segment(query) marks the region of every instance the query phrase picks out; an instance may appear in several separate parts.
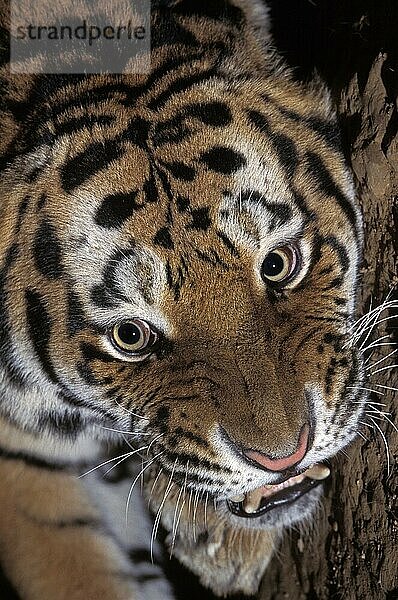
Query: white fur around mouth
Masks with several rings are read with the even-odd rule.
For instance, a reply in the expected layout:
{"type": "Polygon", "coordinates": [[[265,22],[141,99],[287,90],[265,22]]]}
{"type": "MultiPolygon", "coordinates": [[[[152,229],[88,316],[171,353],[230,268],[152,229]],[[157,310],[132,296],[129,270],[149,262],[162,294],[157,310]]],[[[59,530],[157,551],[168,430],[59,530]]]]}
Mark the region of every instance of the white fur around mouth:
{"type": "Polygon", "coordinates": [[[282,491],[295,486],[298,486],[307,478],[314,481],[320,481],[325,479],[330,475],[330,470],[327,466],[320,464],[315,464],[307,469],[306,471],[296,476],[294,476],[279,484],[273,485],[265,485],[241,495],[232,497],[230,500],[234,503],[239,503],[244,513],[249,514],[256,513],[263,504],[266,499],[271,498],[282,491]]]}

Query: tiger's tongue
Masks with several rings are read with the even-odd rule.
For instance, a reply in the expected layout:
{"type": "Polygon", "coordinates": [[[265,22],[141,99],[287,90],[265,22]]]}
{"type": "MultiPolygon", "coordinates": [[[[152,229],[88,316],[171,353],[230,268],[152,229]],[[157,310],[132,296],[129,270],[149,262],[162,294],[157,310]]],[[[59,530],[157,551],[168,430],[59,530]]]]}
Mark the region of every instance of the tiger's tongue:
{"type": "Polygon", "coordinates": [[[290,478],[282,483],[275,485],[265,485],[245,494],[244,498],[242,498],[243,502],[243,507],[246,513],[254,513],[258,508],[261,502],[262,498],[267,498],[284,489],[295,485],[301,483],[304,479],[306,477],[316,480],[322,480],[327,478],[330,474],[330,470],[327,466],[320,464],[316,464],[311,467],[301,474],[290,478]]]}

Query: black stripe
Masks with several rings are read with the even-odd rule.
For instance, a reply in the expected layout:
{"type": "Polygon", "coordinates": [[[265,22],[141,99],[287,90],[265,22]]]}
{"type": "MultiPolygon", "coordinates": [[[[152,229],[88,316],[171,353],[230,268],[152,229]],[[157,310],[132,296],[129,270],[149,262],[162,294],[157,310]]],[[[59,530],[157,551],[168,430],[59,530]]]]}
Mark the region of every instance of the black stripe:
{"type": "Polygon", "coordinates": [[[260,133],[265,133],[270,134],[270,127],[268,119],[263,114],[258,111],[252,110],[248,110],[247,112],[249,120],[260,133]]]}
{"type": "Polygon", "coordinates": [[[141,117],[137,117],[130,121],[128,126],[124,133],[122,134],[122,138],[134,144],[143,149],[146,149],[148,140],[149,132],[151,127],[151,123],[141,117]]]}
{"type": "Polygon", "coordinates": [[[189,430],[185,430],[179,425],[170,435],[170,439],[174,436],[177,442],[182,438],[186,439],[193,442],[199,446],[208,449],[210,446],[209,441],[202,437],[196,434],[189,430]]]}
{"type": "Polygon", "coordinates": [[[213,101],[211,102],[194,103],[185,107],[180,114],[181,117],[191,116],[199,120],[204,124],[215,127],[224,127],[232,122],[232,114],[230,108],[226,103],[219,101],[213,101]]]}
{"type": "MultiPolygon", "coordinates": [[[[195,60],[200,60],[203,56],[203,52],[192,52],[182,58],[172,59],[161,64],[161,66],[154,70],[143,85],[132,86],[119,82],[112,84],[108,84],[91,89],[83,89],[80,94],[76,95],[76,89],[73,90],[74,95],[63,103],[52,106],[51,116],[52,122],[58,116],[70,111],[78,110],[82,111],[90,107],[94,107],[101,103],[113,100],[115,96],[122,96],[119,100],[120,104],[131,107],[137,100],[141,96],[147,93],[153,85],[157,83],[161,78],[185,64],[190,64],[195,60]]],[[[21,120],[31,113],[31,107],[37,105],[36,103],[28,102],[20,107],[21,120]]],[[[48,119],[48,115],[42,115],[40,119],[37,115],[34,121],[36,125],[36,131],[48,119]]],[[[61,96],[62,89],[58,85],[57,93],[61,96]]],[[[70,88],[70,81],[65,84],[70,88]]]]}
{"type": "Polygon", "coordinates": [[[88,527],[92,529],[96,529],[102,527],[103,525],[99,520],[92,518],[76,518],[69,520],[51,521],[47,521],[40,523],[43,525],[47,525],[47,526],[61,529],[68,528],[79,528],[88,527]]]}
{"type": "Polygon", "coordinates": [[[159,573],[155,574],[145,574],[141,575],[135,574],[134,577],[134,581],[137,581],[140,585],[145,585],[145,583],[152,582],[157,580],[161,580],[163,579],[163,575],[162,573],[159,573]]]}
{"type": "Polygon", "coordinates": [[[334,317],[319,316],[311,315],[307,315],[304,318],[307,320],[309,320],[327,322],[335,323],[342,320],[342,318],[346,318],[348,316],[346,315],[342,316],[338,315],[334,317]]]}
{"type": "Polygon", "coordinates": [[[36,231],[33,242],[33,253],[35,264],[38,270],[45,278],[52,279],[61,278],[63,271],[61,256],[62,256],[61,245],[56,234],[56,228],[47,220],[43,220],[36,231]]]}
{"type": "Polygon", "coordinates": [[[87,325],[85,313],[83,306],[77,294],[73,291],[69,289],[67,296],[67,325],[68,333],[71,337],[75,335],[82,330],[86,328],[87,325]]]}
{"type": "Polygon", "coordinates": [[[320,288],[324,291],[329,291],[327,290],[335,289],[341,287],[344,282],[344,278],[342,277],[336,277],[326,286],[322,288],[320,288]]]}
{"type": "Polygon", "coordinates": [[[337,123],[332,120],[327,120],[314,116],[303,116],[292,110],[284,108],[273,101],[271,101],[278,109],[282,115],[296,122],[306,125],[322,138],[326,144],[336,151],[341,151],[341,141],[340,132],[337,123]]]}
{"type": "Polygon", "coordinates": [[[130,246],[130,247],[116,251],[110,256],[104,270],[102,278],[102,283],[96,285],[91,289],[90,296],[92,300],[97,306],[112,307],[116,305],[118,301],[130,302],[130,300],[120,289],[120,288],[117,276],[117,272],[122,262],[136,256],[136,251],[130,246]]]}
{"type": "Polygon", "coordinates": [[[203,207],[192,209],[191,212],[191,222],[187,224],[187,229],[191,229],[205,231],[211,226],[212,222],[209,214],[210,210],[210,206],[201,206],[203,207]]]}
{"type": "MultiPolygon", "coordinates": [[[[209,472],[205,474],[199,474],[191,472],[188,473],[188,478],[186,478],[186,471],[185,464],[180,470],[176,464],[175,458],[173,461],[170,461],[170,465],[165,464],[162,460],[161,466],[163,470],[163,474],[168,477],[172,476],[173,481],[181,486],[187,482],[189,490],[192,484],[196,483],[201,485],[205,484],[207,486],[215,485],[219,488],[221,487],[225,490],[225,480],[214,476],[209,472]]],[[[177,457],[177,454],[171,453],[164,453],[168,455],[177,457]]]]}
{"type": "MultiPolygon", "coordinates": [[[[55,118],[76,110],[83,111],[89,108],[94,108],[99,104],[114,100],[114,96],[118,95],[126,98],[126,104],[130,104],[130,100],[134,98],[138,90],[142,91],[145,86],[139,86],[135,87],[120,83],[109,84],[90,89],[82,89],[81,94],[76,94],[77,89],[73,90],[74,96],[62,103],[53,104],[51,111],[51,117],[53,121],[55,118]]],[[[62,87],[58,91],[59,97],[61,97],[62,87]]],[[[37,125],[40,125],[40,121],[36,120],[37,125]]]]}
{"type": "Polygon", "coordinates": [[[187,91],[196,84],[207,81],[212,77],[217,74],[217,70],[214,67],[204,72],[180,78],[174,81],[162,92],[148,103],[148,106],[151,110],[158,111],[172,98],[172,96],[183,91],[187,91]]]}
{"type": "Polygon", "coordinates": [[[298,191],[293,189],[293,195],[295,203],[298,207],[305,217],[305,225],[316,220],[316,213],[308,208],[307,204],[304,198],[298,191]]]}
{"type": "Polygon", "coordinates": [[[292,179],[295,173],[299,163],[299,158],[295,143],[286,135],[281,133],[273,132],[271,139],[272,143],[280,161],[286,172],[289,179],[292,179]]]}
{"type": "Polygon", "coordinates": [[[101,142],[95,142],[87,146],[86,149],[67,161],[61,169],[61,182],[65,191],[69,193],[89,179],[94,175],[105,169],[115,160],[121,157],[123,153],[122,142],[118,139],[112,139],[101,142]]]}
{"type": "Polygon", "coordinates": [[[168,287],[173,291],[175,301],[179,301],[181,290],[185,281],[187,273],[187,267],[185,263],[181,257],[181,266],[177,267],[176,273],[174,275],[171,265],[167,260],[166,267],[166,279],[168,287]]]}
{"type": "Polygon", "coordinates": [[[101,385],[101,381],[96,378],[89,364],[86,362],[77,361],[76,366],[76,370],[79,375],[84,381],[86,383],[91,386],[97,386],[101,385]]]}
{"type": "Polygon", "coordinates": [[[102,351],[93,345],[89,343],[84,342],[80,344],[81,352],[86,361],[92,361],[96,360],[107,363],[112,363],[117,362],[117,359],[110,355],[102,351]]]}
{"type": "Polygon", "coordinates": [[[298,353],[302,348],[310,339],[315,337],[314,334],[315,334],[320,330],[317,328],[313,328],[307,333],[297,346],[294,352],[293,357],[294,361],[298,353]]]}
{"type": "Polygon", "coordinates": [[[357,218],[355,210],[349,199],[343,193],[333,179],[331,173],[329,172],[320,156],[311,152],[306,153],[306,158],[308,171],[317,184],[320,191],[330,197],[334,197],[337,201],[341,209],[346,216],[355,234],[358,235],[357,218]]]}
{"type": "MultiPolygon", "coordinates": [[[[196,37],[193,32],[183,26],[175,17],[174,11],[170,9],[163,11],[156,12],[155,20],[152,21],[151,34],[151,49],[163,48],[176,45],[183,46],[183,49],[178,51],[184,53],[185,50],[199,45],[196,37]]],[[[152,0],[151,5],[152,12],[154,10],[153,1],[152,0]]]]}
{"type": "Polygon", "coordinates": [[[27,326],[32,345],[44,371],[52,383],[57,383],[58,379],[53,366],[50,356],[49,346],[51,334],[52,321],[46,308],[42,297],[35,290],[27,289],[25,293],[27,326]]]}
{"type": "Polygon", "coordinates": [[[46,429],[57,435],[66,436],[74,438],[82,431],[83,431],[88,424],[94,421],[82,417],[81,413],[78,411],[65,410],[61,411],[48,410],[41,413],[38,422],[38,426],[41,430],[46,429]]]}
{"type": "Polygon", "coordinates": [[[173,117],[165,121],[155,124],[152,140],[155,147],[168,143],[175,143],[180,142],[190,136],[196,130],[187,125],[184,120],[188,118],[195,118],[205,125],[216,127],[223,127],[232,122],[232,116],[230,108],[224,103],[219,101],[212,102],[194,103],[185,107],[173,117]]]}
{"type": "Polygon", "coordinates": [[[25,382],[26,376],[19,365],[14,360],[12,352],[12,344],[10,336],[11,328],[9,317],[7,304],[9,299],[7,289],[6,291],[8,273],[12,266],[18,258],[19,250],[18,246],[15,242],[8,250],[5,256],[4,265],[0,272],[0,343],[1,347],[0,360],[2,366],[7,373],[7,375],[15,386],[21,388],[25,386],[25,382]]]}
{"type": "Polygon", "coordinates": [[[244,155],[231,148],[222,146],[215,146],[202,153],[199,160],[205,164],[211,170],[221,174],[228,175],[234,173],[246,165],[246,159],[244,155]]]}
{"type": "Polygon", "coordinates": [[[46,460],[24,452],[20,451],[16,452],[5,449],[0,447],[0,458],[6,460],[11,460],[22,461],[27,464],[27,465],[52,471],[64,470],[71,467],[71,465],[66,463],[52,462],[46,460]]]}
{"type": "Polygon", "coordinates": [[[44,206],[48,200],[48,198],[47,194],[43,193],[42,193],[37,203],[37,210],[40,211],[44,206]]]}
{"type": "Polygon", "coordinates": [[[189,462],[190,467],[194,467],[208,469],[210,473],[212,472],[220,472],[225,473],[232,474],[231,468],[217,464],[196,455],[185,452],[174,452],[170,451],[163,446],[163,444],[159,444],[160,450],[164,450],[161,462],[163,467],[163,457],[169,460],[171,464],[175,464],[176,460],[180,462],[180,464],[185,464],[189,462]]]}
{"type": "Polygon", "coordinates": [[[109,410],[105,409],[100,406],[94,406],[87,401],[80,398],[74,395],[65,388],[63,386],[62,392],[58,394],[59,398],[66,404],[72,407],[77,408],[82,408],[89,411],[95,415],[100,415],[105,418],[110,420],[111,423],[114,423],[118,418],[109,410]]]}
{"type": "Polygon", "coordinates": [[[115,120],[115,116],[111,115],[84,115],[80,117],[69,119],[61,123],[56,122],[55,127],[55,135],[60,136],[79,132],[85,129],[92,130],[95,126],[102,127],[111,125],[115,120]]]}
{"type": "Polygon", "coordinates": [[[215,20],[219,22],[223,21],[228,23],[228,25],[240,28],[245,22],[244,14],[242,8],[234,5],[227,0],[213,0],[210,2],[203,2],[195,0],[186,0],[183,2],[177,3],[173,3],[172,12],[185,17],[192,17],[215,20]]]}
{"type": "Polygon", "coordinates": [[[150,171],[149,178],[145,180],[143,187],[143,191],[145,195],[146,202],[153,203],[159,201],[159,195],[158,190],[156,186],[156,181],[152,165],[150,165],[150,171]]]}
{"type": "Polygon", "coordinates": [[[289,178],[292,179],[297,168],[299,161],[298,154],[295,143],[286,135],[272,130],[270,126],[267,118],[258,111],[250,110],[248,114],[250,122],[263,134],[267,134],[272,144],[280,162],[284,168],[289,178]]]}
{"type": "Polygon", "coordinates": [[[203,251],[195,248],[195,252],[198,257],[204,262],[210,264],[215,267],[218,267],[224,270],[230,270],[230,266],[226,262],[222,260],[216,250],[211,248],[207,251],[203,251]]]}
{"type": "Polygon", "coordinates": [[[271,231],[277,227],[281,227],[293,218],[293,212],[291,206],[284,202],[274,202],[270,201],[258,191],[254,190],[244,190],[239,196],[238,200],[243,206],[246,205],[251,204],[255,207],[261,206],[265,210],[270,213],[271,218],[269,224],[269,230],[271,231]]]}
{"type": "Polygon", "coordinates": [[[195,177],[196,173],[194,168],[186,164],[181,161],[175,161],[173,162],[167,162],[169,163],[162,162],[162,165],[170,171],[170,172],[176,179],[184,181],[193,181],[195,177]]]}
{"type": "Polygon", "coordinates": [[[118,193],[106,196],[97,210],[95,216],[95,222],[99,225],[105,228],[120,228],[127,220],[133,216],[135,212],[143,207],[143,205],[136,202],[138,191],[134,190],[129,193],[118,193]]]}
{"type": "Polygon", "coordinates": [[[18,217],[16,227],[16,233],[18,233],[22,224],[24,217],[29,205],[31,199],[32,198],[28,195],[23,198],[23,199],[19,205],[18,210],[18,217]]]}
{"type": "Polygon", "coordinates": [[[238,250],[231,240],[230,239],[225,233],[221,231],[217,231],[217,235],[228,249],[233,257],[238,258],[239,258],[240,255],[238,250]]]}
{"type": "Polygon", "coordinates": [[[164,247],[164,248],[172,250],[174,247],[174,245],[169,228],[167,227],[162,227],[162,228],[158,230],[154,237],[153,242],[155,245],[164,247]]]}
{"type": "Polygon", "coordinates": [[[191,135],[194,132],[183,122],[181,117],[175,117],[164,122],[159,123],[154,125],[154,131],[151,137],[151,140],[155,148],[159,147],[165,144],[172,143],[179,143],[191,135]]]}
{"type": "Polygon", "coordinates": [[[90,298],[93,303],[97,306],[107,308],[111,308],[117,306],[118,298],[114,296],[109,288],[106,284],[99,284],[94,286],[90,291],[90,298]]]}
{"type": "Polygon", "coordinates": [[[152,556],[150,552],[150,551],[145,548],[135,548],[129,551],[129,557],[133,563],[137,564],[141,563],[145,563],[152,564],[152,556]]]}
{"type": "Polygon", "coordinates": [[[343,273],[345,273],[348,271],[350,264],[349,256],[345,247],[341,242],[339,242],[335,236],[328,236],[322,239],[322,244],[328,245],[337,253],[338,257],[343,273]]]}

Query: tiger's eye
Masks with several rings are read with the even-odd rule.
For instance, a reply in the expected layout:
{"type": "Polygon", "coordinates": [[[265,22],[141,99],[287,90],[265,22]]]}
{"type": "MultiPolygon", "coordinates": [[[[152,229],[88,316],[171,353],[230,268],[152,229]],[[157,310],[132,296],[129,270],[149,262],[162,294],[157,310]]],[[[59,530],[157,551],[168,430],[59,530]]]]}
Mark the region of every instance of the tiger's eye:
{"type": "Polygon", "coordinates": [[[150,324],[143,320],[139,319],[133,319],[131,320],[127,320],[115,325],[111,333],[111,339],[116,348],[130,354],[140,353],[145,350],[150,348],[155,342],[157,337],[150,324]]]}
{"type": "Polygon", "coordinates": [[[297,272],[299,267],[299,260],[298,251],[294,246],[286,245],[286,246],[274,249],[265,258],[261,267],[261,276],[264,282],[273,285],[279,286],[290,281],[297,272]]]}

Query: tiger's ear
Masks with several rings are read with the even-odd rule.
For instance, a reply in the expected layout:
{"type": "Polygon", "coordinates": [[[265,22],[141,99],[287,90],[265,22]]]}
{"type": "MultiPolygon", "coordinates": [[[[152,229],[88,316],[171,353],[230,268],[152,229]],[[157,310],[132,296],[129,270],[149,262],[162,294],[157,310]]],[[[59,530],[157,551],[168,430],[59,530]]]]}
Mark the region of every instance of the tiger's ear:
{"type": "Polygon", "coordinates": [[[314,70],[310,79],[306,86],[307,90],[317,103],[319,109],[324,115],[328,119],[334,120],[336,116],[336,105],[334,101],[330,90],[318,72],[319,71],[314,70]]]}
{"type": "Polygon", "coordinates": [[[271,24],[269,12],[269,8],[263,0],[234,0],[234,4],[235,4],[243,9],[246,17],[250,24],[256,32],[261,42],[265,42],[270,41],[272,36],[270,32],[271,24]]]}

